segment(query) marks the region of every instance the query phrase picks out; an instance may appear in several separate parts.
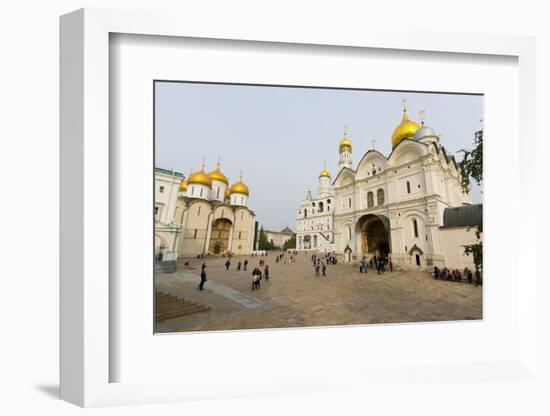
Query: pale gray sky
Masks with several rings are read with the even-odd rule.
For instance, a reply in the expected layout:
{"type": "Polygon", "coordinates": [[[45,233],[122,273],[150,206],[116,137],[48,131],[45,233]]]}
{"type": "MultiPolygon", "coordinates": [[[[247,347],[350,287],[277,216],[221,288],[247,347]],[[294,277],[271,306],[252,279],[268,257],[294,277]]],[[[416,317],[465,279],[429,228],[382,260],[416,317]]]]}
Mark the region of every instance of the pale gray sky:
{"type": "MultiPolygon", "coordinates": [[[[309,188],[316,193],[319,173],[326,158],[328,169],[335,179],[338,160],[338,143],[342,136],[342,125],[348,125],[348,136],[353,144],[354,168],[371,145],[371,140],[376,140],[375,148],[388,156],[391,150],[391,135],[402,116],[402,100],[406,97],[409,117],[420,123],[418,112],[425,109],[425,122],[441,135],[442,143],[452,155],[462,148],[471,148],[475,131],[479,130],[483,112],[483,97],[478,95],[465,95],[354,90],[205,84],[170,82],[156,82],[155,166],[174,169],[188,176],[190,169],[198,170],[204,157],[207,171],[213,170],[220,155],[223,170],[232,184],[239,179],[239,172],[243,170],[243,179],[250,189],[249,207],[256,212],[258,221],[267,229],[279,230],[287,226],[295,230],[296,211],[309,188]]],[[[472,202],[481,202],[481,191],[477,187],[472,190],[472,202]]]]}

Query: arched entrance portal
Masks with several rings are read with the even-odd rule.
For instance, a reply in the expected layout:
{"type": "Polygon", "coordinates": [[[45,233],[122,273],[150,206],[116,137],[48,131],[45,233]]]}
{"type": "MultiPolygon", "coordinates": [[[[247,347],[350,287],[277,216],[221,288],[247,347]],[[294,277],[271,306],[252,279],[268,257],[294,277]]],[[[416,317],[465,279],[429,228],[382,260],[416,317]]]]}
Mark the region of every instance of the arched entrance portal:
{"type": "Polygon", "coordinates": [[[304,249],[308,250],[311,249],[311,236],[309,235],[305,235],[303,239],[303,243],[304,249]]]}
{"type": "Polygon", "coordinates": [[[359,247],[360,255],[370,257],[374,255],[386,257],[390,254],[390,244],[389,221],[386,216],[369,214],[360,218],[357,224],[357,231],[359,235],[359,247]]]}
{"type": "Polygon", "coordinates": [[[217,254],[221,254],[228,251],[229,245],[229,241],[231,230],[232,224],[230,220],[223,218],[221,218],[214,221],[212,227],[209,250],[212,253],[217,254]]]}

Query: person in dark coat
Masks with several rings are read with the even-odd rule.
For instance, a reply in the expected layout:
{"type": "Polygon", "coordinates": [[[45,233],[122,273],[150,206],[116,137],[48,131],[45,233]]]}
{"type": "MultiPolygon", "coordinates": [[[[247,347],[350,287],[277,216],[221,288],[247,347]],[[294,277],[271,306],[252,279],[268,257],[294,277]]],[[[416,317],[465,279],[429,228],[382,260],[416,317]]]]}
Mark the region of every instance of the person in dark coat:
{"type": "Polygon", "coordinates": [[[240,271],[241,269],[241,264],[242,264],[240,260],[237,265],[237,271],[240,271]]]}
{"type": "Polygon", "coordinates": [[[232,262],[228,259],[225,263],[226,270],[228,271],[230,267],[231,263],[232,262]]]}
{"type": "Polygon", "coordinates": [[[202,291],[204,288],[204,284],[205,284],[207,280],[206,275],[205,268],[203,268],[200,275],[200,282],[197,288],[197,289],[202,291]]]}
{"type": "Polygon", "coordinates": [[[249,260],[245,259],[243,265],[243,270],[246,271],[247,271],[248,261],[249,260]]]}

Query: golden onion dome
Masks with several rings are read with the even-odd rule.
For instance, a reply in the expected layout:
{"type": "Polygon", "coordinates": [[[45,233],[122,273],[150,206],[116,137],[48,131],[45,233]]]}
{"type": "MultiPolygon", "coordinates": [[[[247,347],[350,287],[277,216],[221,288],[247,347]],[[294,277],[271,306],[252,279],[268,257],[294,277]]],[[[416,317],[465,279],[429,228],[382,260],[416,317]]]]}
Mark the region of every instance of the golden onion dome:
{"type": "Polygon", "coordinates": [[[392,137],[392,146],[394,147],[398,145],[402,140],[407,139],[413,139],[415,134],[421,127],[419,124],[413,121],[408,118],[406,108],[404,108],[403,113],[403,117],[401,122],[394,130],[392,137]]]}
{"type": "Polygon", "coordinates": [[[179,188],[181,192],[186,192],[187,190],[187,182],[186,180],[182,180],[182,182],[180,184],[180,188],[179,188]]]}
{"type": "Polygon", "coordinates": [[[320,172],[319,177],[320,178],[326,177],[331,178],[330,172],[327,170],[326,165],[326,160],[324,163],[324,167],[323,171],[320,172]]]}
{"type": "Polygon", "coordinates": [[[190,185],[194,184],[208,186],[206,187],[211,188],[212,184],[212,180],[210,176],[204,172],[204,165],[201,170],[190,175],[188,181],[187,180],[188,185],[190,185]]]}
{"type": "Polygon", "coordinates": [[[329,172],[326,169],[322,171],[321,172],[319,176],[319,178],[323,177],[327,177],[329,178],[331,177],[329,172]]]}
{"type": "Polygon", "coordinates": [[[220,163],[218,162],[216,169],[208,174],[212,180],[216,180],[226,184],[227,186],[229,183],[228,178],[222,173],[220,167],[220,163]]]}
{"type": "Polygon", "coordinates": [[[242,194],[248,196],[249,196],[249,189],[243,182],[241,177],[240,181],[232,185],[229,191],[231,195],[232,194],[236,193],[238,194],[242,194]]]}

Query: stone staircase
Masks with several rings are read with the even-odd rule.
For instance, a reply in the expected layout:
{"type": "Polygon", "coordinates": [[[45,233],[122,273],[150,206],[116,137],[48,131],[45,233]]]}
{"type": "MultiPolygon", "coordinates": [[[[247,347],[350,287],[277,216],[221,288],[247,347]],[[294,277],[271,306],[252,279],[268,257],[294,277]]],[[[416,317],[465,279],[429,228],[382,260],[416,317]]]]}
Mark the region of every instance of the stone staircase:
{"type": "Polygon", "coordinates": [[[161,291],[155,291],[155,321],[162,321],[168,319],[194,314],[196,313],[209,311],[211,308],[208,306],[189,301],[184,301],[184,299],[178,297],[161,291]]]}

